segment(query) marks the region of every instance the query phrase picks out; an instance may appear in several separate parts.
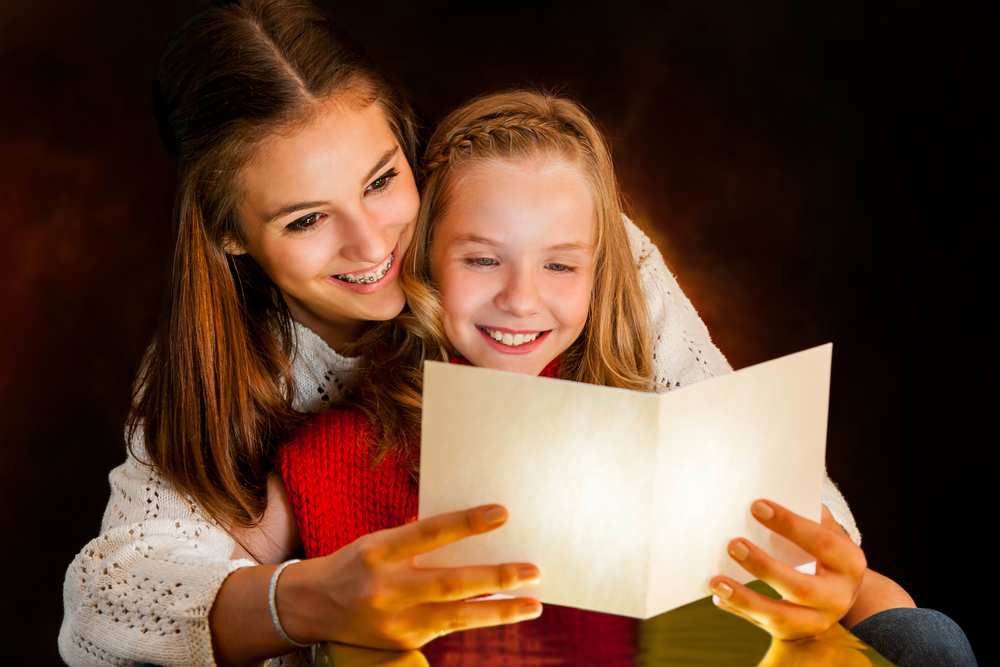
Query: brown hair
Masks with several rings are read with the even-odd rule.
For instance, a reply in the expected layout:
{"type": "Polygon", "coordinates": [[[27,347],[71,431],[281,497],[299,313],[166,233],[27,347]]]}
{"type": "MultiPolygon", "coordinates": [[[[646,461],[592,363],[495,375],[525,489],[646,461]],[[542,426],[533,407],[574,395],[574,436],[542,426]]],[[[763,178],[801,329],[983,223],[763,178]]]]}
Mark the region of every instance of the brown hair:
{"type": "Polygon", "coordinates": [[[451,347],[442,330],[440,298],[429,275],[429,249],[436,222],[442,218],[449,201],[450,190],[464,167],[490,161],[516,162],[541,156],[558,158],[578,166],[589,183],[594,199],[598,230],[594,262],[594,279],[587,322],[579,339],[564,353],[560,368],[561,378],[588,383],[644,391],[651,391],[653,379],[649,321],[638,272],[627,235],[620,192],[606,140],[586,111],[571,100],[544,92],[518,90],[479,97],[448,116],[434,132],[424,156],[421,204],[413,239],[401,267],[401,281],[410,308],[399,317],[376,328],[369,340],[374,347],[373,371],[361,386],[358,404],[378,426],[377,459],[419,436],[423,360],[440,358],[451,347]]]}
{"type": "Polygon", "coordinates": [[[349,94],[363,104],[378,104],[413,166],[418,147],[412,111],[395,87],[378,72],[364,53],[322,12],[305,0],[229,0],[212,6],[190,19],[171,37],[157,69],[154,98],[162,139],[177,165],[176,242],[167,306],[137,381],[129,429],[130,449],[145,445],[141,455],[225,528],[252,525],[266,507],[266,478],[271,470],[277,441],[297,416],[292,407],[294,388],[290,357],[294,344],[289,315],[281,293],[249,255],[229,256],[222,250],[225,240],[243,241],[240,214],[240,172],[265,138],[288,124],[303,123],[330,96],[349,94]]]}

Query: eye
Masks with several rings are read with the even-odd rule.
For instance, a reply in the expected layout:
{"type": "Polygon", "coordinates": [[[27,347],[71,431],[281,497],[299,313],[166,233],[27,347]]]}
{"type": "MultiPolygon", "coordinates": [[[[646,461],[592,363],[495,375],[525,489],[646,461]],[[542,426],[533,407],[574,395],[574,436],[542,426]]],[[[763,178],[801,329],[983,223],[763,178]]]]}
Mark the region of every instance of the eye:
{"type": "Polygon", "coordinates": [[[544,267],[555,272],[573,272],[574,268],[564,264],[556,263],[548,263],[544,267]]]}
{"type": "Polygon", "coordinates": [[[394,169],[390,169],[389,171],[380,176],[366,188],[366,192],[374,193],[378,194],[388,189],[391,185],[395,177],[400,174],[394,169]]]}
{"type": "Polygon", "coordinates": [[[294,232],[305,231],[313,226],[324,216],[320,213],[311,213],[292,222],[285,227],[286,231],[294,232]]]}
{"type": "Polygon", "coordinates": [[[473,267],[490,267],[499,264],[498,260],[488,257],[480,257],[478,258],[470,258],[465,260],[466,265],[473,267]]]}

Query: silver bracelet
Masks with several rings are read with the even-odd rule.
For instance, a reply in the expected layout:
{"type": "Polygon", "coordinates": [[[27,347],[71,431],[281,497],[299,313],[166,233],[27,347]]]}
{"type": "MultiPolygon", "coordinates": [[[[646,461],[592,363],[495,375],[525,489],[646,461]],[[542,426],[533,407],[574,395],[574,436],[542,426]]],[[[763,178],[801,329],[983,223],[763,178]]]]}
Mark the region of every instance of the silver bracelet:
{"type": "Polygon", "coordinates": [[[287,566],[300,562],[299,559],[291,559],[280,564],[274,571],[270,580],[269,595],[269,606],[274,625],[281,639],[288,644],[298,648],[308,648],[312,644],[303,644],[293,641],[285,632],[279,620],[276,607],[276,587],[279,576],[287,566]]]}

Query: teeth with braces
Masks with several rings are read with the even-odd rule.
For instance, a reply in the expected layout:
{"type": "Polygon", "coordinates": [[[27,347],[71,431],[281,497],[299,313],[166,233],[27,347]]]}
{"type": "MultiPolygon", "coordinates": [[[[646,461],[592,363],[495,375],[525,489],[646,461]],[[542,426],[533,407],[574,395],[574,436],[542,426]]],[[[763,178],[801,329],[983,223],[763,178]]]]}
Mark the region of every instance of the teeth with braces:
{"type": "Polygon", "coordinates": [[[379,266],[373,271],[368,272],[362,275],[346,274],[338,274],[334,276],[337,279],[354,284],[360,284],[373,283],[383,278],[391,267],[394,256],[391,252],[388,258],[383,265],[379,266]]]}
{"type": "Polygon", "coordinates": [[[512,334],[491,330],[485,327],[480,327],[484,332],[495,340],[507,346],[514,347],[536,340],[543,332],[528,334],[512,334]]]}

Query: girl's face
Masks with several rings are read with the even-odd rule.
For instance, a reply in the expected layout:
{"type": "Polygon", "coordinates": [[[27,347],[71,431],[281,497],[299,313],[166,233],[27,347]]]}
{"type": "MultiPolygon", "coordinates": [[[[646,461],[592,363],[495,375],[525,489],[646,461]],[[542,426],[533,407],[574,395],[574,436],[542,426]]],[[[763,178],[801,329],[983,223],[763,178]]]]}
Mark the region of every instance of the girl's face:
{"type": "Polygon", "coordinates": [[[458,352],[476,366],[536,375],[579,337],[587,320],[593,277],[593,258],[597,235],[595,207],[591,190],[578,167],[561,159],[537,159],[514,162],[492,161],[472,166],[457,175],[446,210],[434,227],[430,255],[430,272],[443,300],[445,333],[458,352]]]}
{"type": "Polygon", "coordinates": [[[304,126],[290,128],[269,138],[242,174],[245,193],[242,209],[247,247],[234,250],[248,252],[282,291],[294,319],[311,328],[336,350],[355,339],[367,321],[392,319],[403,309],[404,296],[397,279],[401,257],[409,244],[420,200],[410,167],[381,109],[374,103],[362,109],[343,103],[329,103],[304,126]]]}

